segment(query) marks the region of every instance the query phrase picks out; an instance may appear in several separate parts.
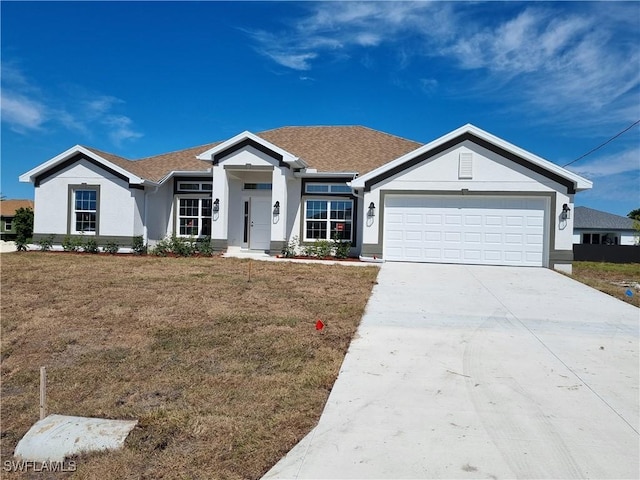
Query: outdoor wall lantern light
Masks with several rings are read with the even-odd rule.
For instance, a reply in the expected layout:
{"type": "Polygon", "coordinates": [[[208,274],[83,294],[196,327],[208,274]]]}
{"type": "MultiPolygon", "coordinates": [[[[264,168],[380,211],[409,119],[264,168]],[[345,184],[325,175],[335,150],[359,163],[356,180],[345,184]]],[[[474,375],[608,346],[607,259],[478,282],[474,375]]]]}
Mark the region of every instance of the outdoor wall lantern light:
{"type": "Polygon", "coordinates": [[[375,215],[375,206],[374,202],[371,202],[369,205],[367,215],[369,217],[374,217],[375,215]]]}
{"type": "Polygon", "coordinates": [[[562,220],[566,220],[571,218],[571,210],[568,205],[568,204],[564,203],[562,209],[561,218],[562,220]]]}
{"type": "Polygon", "coordinates": [[[273,207],[273,215],[279,215],[280,213],[280,202],[278,201],[276,201],[273,207]]]}
{"type": "Polygon", "coordinates": [[[216,198],[213,203],[213,212],[219,212],[219,205],[220,201],[219,198],[216,198]]]}

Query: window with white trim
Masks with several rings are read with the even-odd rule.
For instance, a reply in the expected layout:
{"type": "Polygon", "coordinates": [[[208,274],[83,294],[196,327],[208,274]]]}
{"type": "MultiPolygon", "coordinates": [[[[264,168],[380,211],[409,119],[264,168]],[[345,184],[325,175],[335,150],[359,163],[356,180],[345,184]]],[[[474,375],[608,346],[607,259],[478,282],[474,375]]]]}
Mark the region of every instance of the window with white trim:
{"type": "Polygon", "coordinates": [[[73,212],[73,226],[72,233],[95,234],[97,229],[98,195],[97,189],[83,189],[79,188],[74,190],[73,195],[74,199],[73,212]]]}
{"type": "Polygon", "coordinates": [[[272,190],[272,183],[244,183],[243,186],[243,190],[272,190]]]}
{"type": "Polygon", "coordinates": [[[178,181],[177,184],[177,190],[180,191],[190,192],[191,191],[195,192],[200,191],[212,191],[212,182],[202,182],[192,181],[194,182],[186,181],[178,181]]]}
{"type": "Polygon", "coordinates": [[[184,236],[205,237],[211,235],[212,198],[182,197],[178,197],[178,215],[177,220],[178,232],[178,236],[184,236]]]}
{"type": "Polygon", "coordinates": [[[339,193],[343,194],[352,192],[351,188],[344,183],[305,183],[305,193],[339,193]]]}
{"type": "Polygon", "coordinates": [[[9,231],[12,230],[12,218],[10,218],[5,220],[5,231],[9,231]]]}
{"type": "Polygon", "coordinates": [[[344,199],[336,200],[312,199],[307,199],[305,203],[304,241],[323,240],[330,240],[335,238],[347,241],[352,241],[353,201],[344,199]]]}

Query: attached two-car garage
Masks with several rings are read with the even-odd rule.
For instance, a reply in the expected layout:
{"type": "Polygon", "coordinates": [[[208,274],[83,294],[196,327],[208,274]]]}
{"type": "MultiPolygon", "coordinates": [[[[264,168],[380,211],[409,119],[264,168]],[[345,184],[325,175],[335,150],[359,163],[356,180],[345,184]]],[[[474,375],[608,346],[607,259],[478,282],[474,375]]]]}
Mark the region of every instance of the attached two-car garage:
{"type": "Polygon", "coordinates": [[[545,197],[418,195],[386,195],[384,205],[384,258],[388,261],[395,261],[530,266],[545,266],[545,229],[549,200],[545,197]]]}

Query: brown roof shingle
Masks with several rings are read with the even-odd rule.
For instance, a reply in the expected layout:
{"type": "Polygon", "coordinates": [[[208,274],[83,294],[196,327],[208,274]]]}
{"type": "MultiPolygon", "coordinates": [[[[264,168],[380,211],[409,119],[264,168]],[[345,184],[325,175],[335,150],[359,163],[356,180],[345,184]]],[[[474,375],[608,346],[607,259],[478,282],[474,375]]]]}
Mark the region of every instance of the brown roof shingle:
{"type": "Polygon", "coordinates": [[[310,167],[322,172],[357,172],[362,175],[421,146],[419,143],[361,126],[316,126],[314,127],[285,127],[258,133],[260,137],[301,158],[307,162],[310,167]]]}
{"type": "MultiPolygon", "coordinates": [[[[321,172],[354,172],[364,174],[419,147],[420,143],[361,126],[310,126],[308,127],[284,127],[257,133],[256,135],[302,159],[311,167],[321,172]]],[[[221,141],[133,161],[89,147],[85,147],[113,163],[140,177],[157,182],[172,171],[205,171],[212,166],[209,162],[196,159],[196,156],[222,143],[221,141]]]]}
{"type": "Polygon", "coordinates": [[[5,216],[13,216],[18,209],[23,208],[34,208],[34,203],[32,200],[24,199],[9,199],[0,201],[0,215],[5,216]]]}

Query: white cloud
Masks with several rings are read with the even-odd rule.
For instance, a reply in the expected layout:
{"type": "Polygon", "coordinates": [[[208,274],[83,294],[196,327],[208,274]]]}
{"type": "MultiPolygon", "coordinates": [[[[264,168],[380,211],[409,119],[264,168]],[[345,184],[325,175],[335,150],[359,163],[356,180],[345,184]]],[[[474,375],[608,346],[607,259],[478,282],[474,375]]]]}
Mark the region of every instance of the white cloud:
{"type": "Polygon", "coordinates": [[[143,136],[142,134],[133,130],[132,125],[133,123],[131,119],[125,116],[119,115],[107,115],[102,120],[103,124],[109,127],[109,137],[115,145],[120,146],[123,141],[139,138],[143,136]]]}
{"type": "Polygon", "coordinates": [[[574,172],[591,179],[595,178],[608,176],[631,172],[636,172],[640,171],[640,148],[638,147],[622,152],[597,158],[591,161],[584,161],[580,164],[576,163],[575,166],[569,166],[568,169],[574,172]]]}
{"type": "Polygon", "coordinates": [[[411,63],[420,70],[415,79],[426,94],[431,92],[420,79],[429,78],[442,82],[437,71],[432,71],[431,59],[436,58],[461,71],[458,95],[468,97],[474,95],[491,96],[506,106],[515,105],[525,115],[551,119],[556,123],[589,125],[636,120],[639,113],[637,92],[640,87],[640,58],[638,21],[640,9],[635,2],[617,4],[601,3],[509,4],[505,5],[456,2],[320,2],[309,7],[305,15],[276,35],[268,31],[248,32],[259,45],[257,50],[285,68],[307,71],[326,58],[350,58],[361,49],[360,63],[368,66],[367,52],[384,44],[396,49],[400,70],[411,63]]]}
{"type": "Polygon", "coordinates": [[[18,69],[11,65],[2,64],[1,116],[3,121],[14,131],[25,135],[32,131],[54,131],[60,128],[66,129],[86,138],[91,138],[97,135],[105,135],[118,147],[122,142],[143,136],[134,129],[133,121],[128,117],[115,111],[124,104],[124,101],[112,96],[88,92],[83,87],[74,87],[70,89],[57,89],[51,86],[45,91],[33,83],[18,69]]]}
{"type": "Polygon", "coordinates": [[[14,131],[21,132],[28,130],[39,130],[46,119],[46,107],[37,101],[28,98],[22,95],[3,89],[1,93],[0,104],[0,114],[3,122],[7,123],[14,131]]]}

